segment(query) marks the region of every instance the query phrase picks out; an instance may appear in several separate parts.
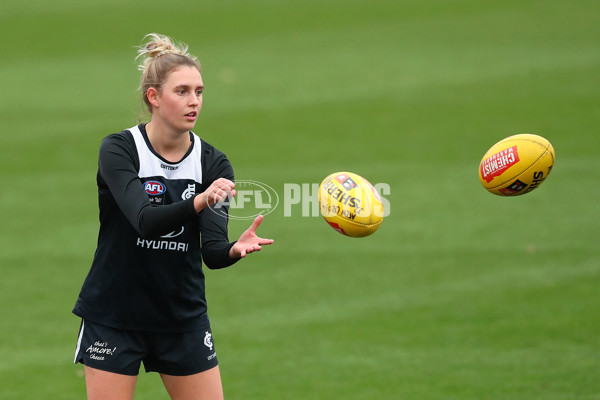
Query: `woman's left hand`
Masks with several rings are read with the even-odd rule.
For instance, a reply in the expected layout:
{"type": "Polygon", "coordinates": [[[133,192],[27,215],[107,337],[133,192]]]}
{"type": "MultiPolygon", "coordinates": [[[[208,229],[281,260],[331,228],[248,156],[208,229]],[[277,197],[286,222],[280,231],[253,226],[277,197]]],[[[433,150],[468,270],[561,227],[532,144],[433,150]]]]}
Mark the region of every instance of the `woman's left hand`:
{"type": "Polygon", "coordinates": [[[249,228],[243,233],[235,244],[231,248],[229,254],[230,258],[244,258],[246,255],[255,251],[260,251],[263,245],[269,245],[275,242],[271,239],[261,238],[257,236],[256,231],[264,218],[264,215],[258,215],[249,228]]]}

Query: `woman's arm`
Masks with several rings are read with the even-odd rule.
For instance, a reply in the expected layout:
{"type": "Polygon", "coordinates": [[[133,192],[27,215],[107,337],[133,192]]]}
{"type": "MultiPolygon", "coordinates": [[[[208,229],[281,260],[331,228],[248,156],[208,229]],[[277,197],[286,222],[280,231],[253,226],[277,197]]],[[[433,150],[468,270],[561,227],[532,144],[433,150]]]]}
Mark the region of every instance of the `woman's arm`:
{"type": "Polygon", "coordinates": [[[132,137],[128,138],[126,134],[121,133],[108,136],[101,142],[99,158],[99,177],[106,184],[123,214],[142,238],[148,238],[160,236],[173,231],[183,225],[197,214],[194,205],[194,198],[171,204],[158,206],[152,205],[139,177],[136,166],[137,160],[137,154],[132,137]]]}

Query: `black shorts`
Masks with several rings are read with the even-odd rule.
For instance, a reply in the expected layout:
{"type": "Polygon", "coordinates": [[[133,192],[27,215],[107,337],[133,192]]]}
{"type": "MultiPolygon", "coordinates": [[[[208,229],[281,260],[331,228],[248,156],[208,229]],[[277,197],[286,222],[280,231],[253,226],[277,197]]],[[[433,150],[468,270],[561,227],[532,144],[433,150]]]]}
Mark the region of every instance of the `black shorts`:
{"type": "Polygon", "coordinates": [[[83,364],[89,367],[125,375],[138,375],[142,361],[146,372],[157,372],[169,375],[181,376],[190,375],[208,370],[218,365],[210,324],[206,316],[206,325],[203,329],[181,333],[161,333],[125,330],[120,330],[91,322],[87,320],[82,320],[74,362],[83,364]]]}

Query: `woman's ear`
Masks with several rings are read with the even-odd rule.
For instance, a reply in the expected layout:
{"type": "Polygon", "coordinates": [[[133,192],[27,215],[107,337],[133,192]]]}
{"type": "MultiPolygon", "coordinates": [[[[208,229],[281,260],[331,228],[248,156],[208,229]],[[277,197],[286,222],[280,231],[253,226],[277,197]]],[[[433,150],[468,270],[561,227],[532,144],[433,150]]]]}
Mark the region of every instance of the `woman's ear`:
{"type": "Polygon", "coordinates": [[[155,87],[150,87],[147,91],[147,98],[149,102],[152,106],[153,108],[157,108],[159,106],[158,101],[158,92],[155,87]]]}

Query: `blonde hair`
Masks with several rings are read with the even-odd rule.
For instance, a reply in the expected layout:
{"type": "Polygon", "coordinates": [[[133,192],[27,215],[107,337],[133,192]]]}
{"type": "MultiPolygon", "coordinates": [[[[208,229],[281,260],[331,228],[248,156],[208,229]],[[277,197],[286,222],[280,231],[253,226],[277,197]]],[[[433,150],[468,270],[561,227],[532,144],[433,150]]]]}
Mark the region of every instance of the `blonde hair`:
{"type": "Polygon", "coordinates": [[[183,66],[195,67],[201,72],[201,66],[197,58],[188,53],[188,45],[181,43],[175,43],[170,37],[154,33],[150,33],[143,38],[148,42],[138,47],[136,60],[141,59],[138,69],[142,72],[139,89],[141,89],[143,100],[147,107],[149,112],[152,113],[152,106],[147,97],[148,88],[155,87],[159,92],[167,79],[169,74],[178,67],[183,66]]]}

